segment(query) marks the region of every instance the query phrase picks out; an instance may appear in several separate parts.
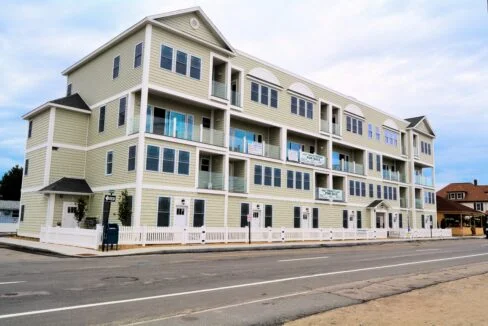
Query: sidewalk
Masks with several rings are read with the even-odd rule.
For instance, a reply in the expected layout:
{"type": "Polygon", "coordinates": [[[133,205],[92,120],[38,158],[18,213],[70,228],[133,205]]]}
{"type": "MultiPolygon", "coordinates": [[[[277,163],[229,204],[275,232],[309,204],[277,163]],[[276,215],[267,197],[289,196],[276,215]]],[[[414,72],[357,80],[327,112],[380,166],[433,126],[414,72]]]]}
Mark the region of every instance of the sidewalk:
{"type": "Polygon", "coordinates": [[[476,239],[481,239],[485,237],[441,238],[434,238],[375,240],[354,240],[322,242],[299,242],[277,243],[237,244],[217,244],[195,245],[165,245],[140,247],[129,249],[113,250],[105,252],[84,248],[55,244],[41,243],[36,241],[7,237],[0,237],[0,245],[4,245],[14,249],[38,253],[69,257],[105,257],[156,254],[198,253],[199,252],[225,252],[234,251],[267,250],[300,249],[310,248],[333,247],[346,247],[383,244],[429,241],[476,239]]]}

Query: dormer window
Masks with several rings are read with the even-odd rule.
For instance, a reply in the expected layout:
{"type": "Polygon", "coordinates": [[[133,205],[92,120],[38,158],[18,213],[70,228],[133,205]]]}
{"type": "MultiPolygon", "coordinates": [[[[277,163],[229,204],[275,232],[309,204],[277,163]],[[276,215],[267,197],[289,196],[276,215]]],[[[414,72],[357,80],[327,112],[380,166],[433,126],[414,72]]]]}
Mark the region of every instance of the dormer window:
{"type": "Polygon", "coordinates": [[[71,83],[67,85],[67,89],[66,96],[68,96],[72,95],[72,85],[71,83]]]}

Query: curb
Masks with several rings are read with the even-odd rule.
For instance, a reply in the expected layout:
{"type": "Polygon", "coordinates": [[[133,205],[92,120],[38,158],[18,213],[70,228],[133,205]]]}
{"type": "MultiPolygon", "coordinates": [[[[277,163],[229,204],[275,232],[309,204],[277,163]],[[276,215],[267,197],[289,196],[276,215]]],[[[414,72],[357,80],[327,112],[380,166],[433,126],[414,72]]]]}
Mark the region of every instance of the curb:
{"type": "Polygon", "coordinates": [[[224,247],[214,248],[210,246],[205,248],[192,248],[190,247],[178,249],[163,249],[155,251],[145,252],[133,252],[122,254],[96,255],[98,254],[76,255],[65,254],[54,250],[18,244],[0,242],[0,246],[2,245],[11,249],[31,253],[35,253],[43,255],[67,258],[95,258],[118,257],[132,256],[174,254],[197,253],[224,252],[256,251],[277,250],[313,249],[314,248],[335,248],[380,245],[391,244],[414,243],[437,241],[470,240],[475,239],[484,239],[484,237],[457,237],[453,238],[432,238],[409,239],[397,241],[387,240],[373,242],[335,243],[309,243],[282,245],[265,245],[246,247],[224,247]]]}

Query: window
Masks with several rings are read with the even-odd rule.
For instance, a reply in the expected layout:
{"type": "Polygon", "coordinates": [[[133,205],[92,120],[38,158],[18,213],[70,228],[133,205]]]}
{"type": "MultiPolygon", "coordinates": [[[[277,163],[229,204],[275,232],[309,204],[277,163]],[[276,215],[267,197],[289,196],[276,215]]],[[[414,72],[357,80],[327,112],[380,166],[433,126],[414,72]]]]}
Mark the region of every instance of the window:
{"type": "Polygon", "coordinates": [[[258,102],[259,100],[259,84],[252,82],[251,85],[251,100],[255,102],[258,102]]]}
{"type": "Polygon", "coordinates": [[[141,42],[135,46],[134,63],[134,68],[140,67],[142,63],[142,57],[143,47],[143,43],[141,42]]]}
{"type": "Polygon", "coordinates": [[[20,217],[20,221],[22,222],[24,221],[25,205],[21,205],[20,217]]]}
{"type": "Polygon", "coordinates": [[[205,200],[195,199],[194,202],[194,210],[193,227],[201,227],[204,225],[205,207],[205,200]]]}
{"type": "Polygon", "coordinates": [[[161,48],[161,54],[160,63],[160,67],[166,69],[170,71],[172,71],[173,59],[173,50],[171,47],[165,46],[163,45],[161,48]]]}
{"type": "Polygon", "coordinates": [[[306,117],[310,119],[313,119],[313,103],[309,102],[307,102],[307,108],[306,117]]]}
{"type": "Polygon", "coordinates": [[[98,132],[100,133],[104,131],[105,121],[105,110],[106,110],[105,106],[102,106],[101,108],[100,106],[99,115],[98,132]]]}
{"type": "Polygon", "coordinates": [[[362,213],[361,211],[357,211],[357,228],[360,229],[362,228],[362,213]]]}
{"type": "Polygon", "coordinates": [[[195,79],[200,80],[201,72],[201,59],[197,57],[191,56],[191,62],[190,73],[190,77],[195,79]]]}
{"type": "Polygon", "coordinates": [[[306,112],[305,111],[305,102],[306,104],[305,100],[301,99],[299,99],[299,115],[305,117],[306,112]]]}
{"type": "Polygon", "coordinates": [[[292,97],[291,100],[291,113],[294,114],[298,114],[298,99],[296,97],[292,97]]]}
{"type": "Polygon", "coordinates": [[[124,97],[119,100],[119,107],[118,122],[118,126],[121,126],[125,124],[126,110],[127,99],[128,98],[124,97]]]}
{"type": "Polygon", "coordinates": [[[318,228],[319,226],[319,209],[317,208],[313,208],[312,221],[312,228],[318,228]]]}
{"type": "Polygon", "coordinates": [[[388,195],[389,199],[389,200],[393,200],[393,187],[389,187],[389,192],[388,190],[389,197],[388,195]]]}
{"type": "MultiPolygon", "coordinates": [[[[384,132],[385,144],[397,147],[398,141],[398,133],[385,129],[384,132]]],[[[423,145],[423,142],[422,143],[423,145]]]]}
{"type": "Polygon", "coordinates": [[[28,130],[28,138],[31,138],[32,134],[33,121],[31,120],[29,121],[28,130]]]}
{"type": "Polygon", "coordinates": [[[457,193],[457,197],[458,201],[459,199],[463,199],[463,193],[457,193]]]}
{"type": "Polygon", "coordinates": [[[397,189],[395,186],[393,189],[393,200],[397,201],[395,200],[397,200],[397,189]]]}
{"type": "Polygon", "coordinates": [[[357,118],[356,118],[346,115],[346,130],[353,133],[361,135],[363,134],[363,121],[357,118]]]}
{"type": "Polygon", "coordinates": [[[180,150],[178,153],[178,174],[183,175],[189,175],[190,158],[190,154],[188,151],[184,151],[180,150]]]}
{"type": "Polygon", "coordinates": [[[116,56],[113,60],[113,79],[115,79],[119,76],[120,64],[120,56],[116,56]]]}
{"type": "Polygon", "coordinates": [[[300,224],[301,220],[300,215],[300,207],[294,207],[294,228],[300,228],[300,224]]]}
{"type": "Polygon", "coordinates": [[[357,196],[361,196],[361,185],[359,181],[356,181],[355,184],[355,195],[357,196]]]}
{"type": "Polygon", "coordinates": [[[156,146],[149,145],[147,146],[146,161],[146,170],[151,171],[159,171],[159,166],[160,148],[156,146]]]}
{"type": "Polygon", "coordinates": [[[381,172],[381,155],[376,155],[376,170],[379,172],[381,172]]]}
{"type": "Polygon", "coordinates": [[[277,108],[278,106],[278,98],[277,91],[274,89],[270,89],[270,106],[274,108],[277,108]]]}
{"type": "Polygon", "coordinates": [[[258,165],[255,165],[254,170],[254,184],[259,185],[263,184],[262,183],[262,166],[258,165]]]}
{"type": "Polygon", "coordinates": [[[431,155],[432,154],[431,151],[431,145],[429,142],[428,147],[428,154],[431,155]]]}
{"type": "Polygon", "coordinates": [[[29,164],[29,159],[27,159],[25,160],[24,169],[24,176],[28,176],[29,164]]]}
{"type": "Polygon", "coordinates": [[[355,182],[353,180],[349,180],[349,195],[354,196],[355,194],[355,182]]]}
{"type": "Polygon", "coordinates": [[[362,197],[366,197],[366,186],[365,182],[362,182],[361,185],[361,195],[362,197]]]}
{"type": "Polygon", "coordinates": [[[289,188],[293,189],[294,187],[294,172],[289,170],[287,172],[287,188],[289,188]]]}
{"type": "Polygon", "coordinates": [[[200,161],[200,171],[209,172],[210,170],[210,160],[208,158],[204,158],[202,157],[200,161]]]}
{"type": "Polygon", "coordinates": [[[171,198],[167,197],[159,197],[158,200],[157,222],[157,227],[169,227],[170,225],[170,208],[171,198]]]}
{"type": "Polygon", "coordinates": [[[484,211],[484,206],[482,202],[478,202],[476,203],[475,204],[475,209],[478,211],[484,211]]]}
{"type": "Polygon", "coordinates": [[[67,96],[71,96],[72,94],[72,85],[71,83],[67,85],[66,97],[67,96]]]}
{"type": "Polygon", "coordinates": [[[296,171],[295,174],[295,188],[298,189],[302,189],[302,172],[296,171]]]}
{"type": "Polygon", "coordinates": [[[202,127],[205,128],[211,128],[211,119],[206,117],[202,117],[202,127]]]}
{"type": "Polygon", "coordinates": [[[162,162],[163,166],[162,171],[165,172],[170,173],[174,173],[175,167],[175,150],[170,148],[164,148],[163,151],[163,160],[162,162]]]}
{"type": "Polygon", "coordinates": [[[248,224],[247,218],[249,214],[249,204],[247,203],[241,203],[241,210],[240,214],[241,218],[241,227],[246,227],[248,224]]]}
{"type": "Polygon", "coordinates": [[[380,199],[382,198],[381,185],[377,185],[377,198],[380,199]]]}
{"type": "Polygon", "coordinates": [[[374,198],[374,186],[373,184],[369,184],[369,196],[370,198],[374,198]]]}
{"type": "Polygon", "coordinates": [[[176,54],[176,70],[175,68],[176,73],[183,75],[186,75],[187,73],[187,54],[184,52],[178,50],[176,54]]]}
{"type": "Polygon", "coordinates": [[[373,126],[372,124],[368,124],[368,137],[369,139],[373,139],[373,126]]]}
{"type": "Polygon", "coordinates": [[[304,190],[310,190],[310,174],[308,173],[304,173],[304,190]]]}
{"type": "Polygon", "coordinates": [[[274,187],[281,187],[281,169],[277,168],[274,168],[274,187]]]}
{"type": "Polygon", "coordinates": [[[456,194],[454,193],[449,193],[449,199],[454,200],[456,199],[456,194]]]}
{"type": "Polygon", "coordinates": [[[368,153],[368,166],[370,170],[373,170],[373,153],[368,153]]]}
{"type": "Polygon", "coordinates": [[[379,141],[380,141],[381,137],[380,127],[379,129],[379,127],[375,127],[376,140],[379,141]]]}
{"type": "Polygon", "coordinates": [[[270,227],[272,227],[272,218],[273,212],[272,205],[265,205],[265,228],[270,227]]]}
{"type": "Polygon", "coordinates": [[[383,187],[383,191],[384,193],[383,192],[384,199],[388,199],[388,188],[389,187],[385,186],[383,187]]]}
{"type": "Polygon", "coordinates": [[[106,154],[106,169],[105,173],[106,175],[110,175],[112,174],[113,166],[113,151],[108,151],[106,154]]]}
{"type": "Polygon", "coordinates": [[[264,180],[264,185],[269,186],[273,185],[272,184],[272,168],[270,167],[265,167],[264,180]]]}
{"type": "Polygon", "coordinates": [[[128,171],[133,171],[135,170],[136,160],[136,146],[134,145],[129,147],[128,156],[128,171]]]}
{"type": "Polygon", "coordinates": [[[261,104],[268,105],[268,97],[269,91],[268,87],[261,85],[261,104]]]}

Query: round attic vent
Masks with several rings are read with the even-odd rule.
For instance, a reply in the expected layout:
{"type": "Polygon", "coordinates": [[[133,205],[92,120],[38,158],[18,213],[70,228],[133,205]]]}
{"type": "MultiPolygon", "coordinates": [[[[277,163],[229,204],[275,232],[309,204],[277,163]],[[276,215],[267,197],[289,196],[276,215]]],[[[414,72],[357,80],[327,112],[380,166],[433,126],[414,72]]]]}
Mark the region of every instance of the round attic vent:
{"type": "Polygon", "coordinates": [[[196,30],[197,29],[200,27],[200,23],[199,23],[198,19],[197,19],[193,17],[193,18],[190,19],[190,26],[194,29],[196,30]]]}

